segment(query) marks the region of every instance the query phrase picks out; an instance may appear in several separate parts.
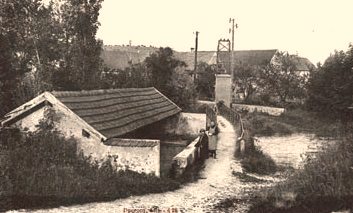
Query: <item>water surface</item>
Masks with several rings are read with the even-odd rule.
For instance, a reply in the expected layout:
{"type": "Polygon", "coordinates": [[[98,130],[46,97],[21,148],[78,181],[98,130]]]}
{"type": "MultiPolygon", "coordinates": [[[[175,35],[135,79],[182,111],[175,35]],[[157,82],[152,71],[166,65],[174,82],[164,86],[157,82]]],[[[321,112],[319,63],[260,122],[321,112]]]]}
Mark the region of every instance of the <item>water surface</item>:
{"type": "Polygon", "coordinates": [[[315,137],[315,135],[309,134],[293,134],[288,136],[280,136],[260,137],[255,141],[255,145],[260,147],[263,151],[265,153],[269,154],[275,161],[278,165],[291,166],[295,168],[299,168],[302,164],[303,160],[306,158],[306,154],[315,154],[323,148],[325,144],[333,143],[334,141],[332,140],[315,137]]]}

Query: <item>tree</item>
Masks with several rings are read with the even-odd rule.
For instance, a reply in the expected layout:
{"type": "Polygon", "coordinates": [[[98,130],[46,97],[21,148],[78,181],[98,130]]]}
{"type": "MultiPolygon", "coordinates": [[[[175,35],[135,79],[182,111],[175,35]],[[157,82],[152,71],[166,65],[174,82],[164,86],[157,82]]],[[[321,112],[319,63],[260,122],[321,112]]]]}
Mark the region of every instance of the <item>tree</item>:
{"type": "Polygon", "coordinates": [[[124,70],[105,68],[105,70],[103,73],[102,77],[101,88],[142,88],[151,86],[151,79],[145,65],[145,63],[137,63],[139,64],[134,64],[129,67],[125,68],[124,70]]]}
{"type": "Polygon", "coordinates": [[[52,3],[46,7],[38,0],[13,1],[9,0],[3,0],[0,6],[0,17],[1,23],[0,28],[2,60],[3,65],[1,69],[1,88],[2,96],[1,100],[2,109],[7,110],[13,108],[15,104],[19,104],[29,99],[32,95],[42,91],[48,82],[48,78],[44,78],[49,75],[44,74],[45,70],[50,70],[54,65],[57,58],[56,44],[57,40],[55,36],[55,25],[51,15],[52,3]],[[25,74],[30,73],[36,77],[36,82],[33,82],[33,87],[26,89],[32,91],[29,96],[17,96],[24,87],[17,85],[24,80],[25,74]]]}
{"type": "Polygon", "coordinates": [[[60,40],[62,40],[62,53],[60,64],[60,68],[54,73],[53,80],[55,89],[75,90],[88,89],[93,89],[99,87],[99,81],[103,69],[102,60],[100,56],[102,49],[102,41],[97,40],[95,37],[99,26],[98,18],[102,0],[65,0],[59,7],[57,14],[62,28],[62,32],[60,40]]]}
{"type": "Polygon", "coordinates": [[[193,84],[190,76],[185,70],[186,63],[179,60],[174,57],[172,48],[167,47],[165,48],[161,48],[150,56],[146,58],[144,62],[146,65],[147,70],[146,72],[149,77],[151,81],[151,86],[156,88],[182,108],[188,108],[192,105],[195,100],[196,96],[195,88],[193,84]]]}
{"type": "Polygon", "coordinates": [[[102,61],[100,57],[103,42],[96,40],[95,36],[99,25],[98,18],[102,0],[60,0],[50,1],[45,5],[42,0],[26,0],[20,1],[6,0],[2,0],[0,7],[0,35],[1,41],[0,48],[1,68],[0,81],[1,95],[0,100],[2,110],[7,111],[15,106],[22,103],[36,95],[46,90],[74,90],[99,88],[102,69],[102,61]]]}
{"type": "Polygon", "coordinates": [[[307,105],[309,109],[321,112],[328,114],[338,115],[344,113],[347,109],[347,107],[351,106],[353,102],[353,97],[352,93],[353,89],[353,46],[349,44],[349,48],[347,52],[341,51],[335,51],[335,53],[326,59],[323,65],[319,67],[317,71],[313,73],[310,77],[308,87],[308,96],[307,105]]]}
{"type": "Polygon", "coordinates": [[[172,85],[168,84],[172,81],[172,75],[176,68],[187,65],[183,62],[175,58],[173,54],[173,50],[171,48],[167,47],[165,48],[159,48],[159,50],[151,55],[145,59],[146,66],[151,76],[152,85],[158,89],[160,91],[165,94],[166,94],[170,93],[173,89],[172,85]]]}
{"type": "Polygon", "coordinates": [[[258,87],[257,85],[259,80],[261,69],[261,67],[253,65],[239,64],[237,64],[234,69],[234,73],[235,73],[234,77],[235,85],[239,88],[239,92],[243,93],[244,95],[244,102],[249,102],[253,94],[257,91],[258,87]]]}
{"type": "Polygon", "coordinates": [[[207,64],[208,63],[200,62],[202,63],[198,64],[198,69],[196,85],[196,89],[198,93],[199,97],[208,100],[214,100],[214,96],[215,96],[214,92],[215,88],[215,77],[216,71],[214,67],[207,64]]]}
{"type": "Polygon", "coordinates": [[[305,97],[305,93],[306,77],[298,74],[295,69],[295,66],[291,58],[291,56],[286,53],[281,52],[276,55],[276,60],[261,70],[257,84],[261,89],[260,93],[268,95],[278,97],[279,101],[283,104],[289,99],[301,99],[305,97]]]}

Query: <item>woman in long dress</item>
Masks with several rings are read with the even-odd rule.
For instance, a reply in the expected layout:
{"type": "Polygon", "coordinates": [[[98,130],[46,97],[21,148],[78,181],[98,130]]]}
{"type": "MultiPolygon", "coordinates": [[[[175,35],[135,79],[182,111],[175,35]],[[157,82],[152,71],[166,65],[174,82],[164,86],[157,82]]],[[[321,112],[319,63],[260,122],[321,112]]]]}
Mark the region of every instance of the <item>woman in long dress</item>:
{"type": "Polygon", "coordinates": [[[218,142],[218,136],[217,136],[219,131],[217,125],[212,121],[208,130],[209,144],[209,153],[212,155],[210,156],[216,158],[216,153],[218,142]]]}

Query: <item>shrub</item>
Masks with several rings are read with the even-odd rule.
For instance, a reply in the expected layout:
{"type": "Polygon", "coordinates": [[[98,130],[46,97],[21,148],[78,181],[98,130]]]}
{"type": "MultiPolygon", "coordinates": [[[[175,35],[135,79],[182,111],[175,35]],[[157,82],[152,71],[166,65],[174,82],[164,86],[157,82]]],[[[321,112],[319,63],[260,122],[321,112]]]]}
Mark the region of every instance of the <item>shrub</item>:
{"type": "Polygon", "coordinates": [[[19,131],[15,131],[10,134],[5,130],[0,133],[2,146],[7,146],[10,151],[10,165],[8,174],[12,183],[15,202],[7,206],[8,209],[19,208],[44,207],[75,203],[105,200],[109,200],[126,197],[132,195],[137,195],[149,193],[158,193],[179,188],[180,182],[166,178],[158,178],[153,175],[141,174],[131,171],[118,171],[112,166],[110,158],[103,162],[94,161],[89,157],[85,157],[82,153],[78,154],[76,141],[72,139],[67,140],[60,135],[44,130],[28,135],[22,135],[19,131]]]}
{"type": "Polygon", "coordinates": [[[277,167],[274,161],[269,155],[265,154],[257,147],[254,148],[254,149],[247,152],[241,161],[242,168],[247,172],[255,173],[263,175],[266,175],[274,173],[277,171],[277,167]]]}
{"type": "Polygon", "coordinates": [[[324,152],[319,153],[314,157],[309,155],[303,169],[296,172],[284,182],[271,188],[263,190],[260,194],[259,198],[252,207],[250,212],[259,212],[260,208],[263,212],[325,212],[330,212],[347,208],[353,210],[353,206],[351,202],[353,198],[353,169],[353,151],[352,136],[348,136],[335,144],[327,147],[324,152]]]}

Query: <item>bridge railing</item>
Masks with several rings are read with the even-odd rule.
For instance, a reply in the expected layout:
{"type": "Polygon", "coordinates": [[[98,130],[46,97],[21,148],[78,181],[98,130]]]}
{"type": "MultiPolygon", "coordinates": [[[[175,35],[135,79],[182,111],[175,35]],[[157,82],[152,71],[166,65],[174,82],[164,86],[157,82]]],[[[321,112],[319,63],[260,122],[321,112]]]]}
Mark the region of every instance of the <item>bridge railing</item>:
{"type": "Polygon", "coordinates": [[[173,156],[172,171],[172,175],[175,177],[179,177],[189,168],[193,165],[199,162],[203,163],[206,158],[207,160],[208,154],[208,148],[206,144],[207,142],[208,144],[208,138],[205,132],[201,132],[199,137],[198,137],[187,146],[183,151],[179,153],[174,157],[173,156]]]}
{"type": "Polygon", "coordinates": [[[245,119],[243,119],[241,114],[238,112],[228,107],[221,103],[220,104],[219,102],[218,107],[219,114],[226,118],[233,126],[236,130],[238,135],[238,137],[235,142],[235,155],[240,157],[244,156],[247,152],[253,149],[254,149],[254,143],[253,139],[250,134],[249,128],[249,124],[245,123],[245,119]]]}
{"type": "Polygon", "coordinates": [[[234,127],[237,127],[239,124],[239,135],[238,140],[239,140],[243,139],[245,130],[244,129],[244,123],[240,113],[226,106],[222,103],[220,103],[219,102],[218,107],[219,114],[226,118],[234,127]]]}
{"type": "Polygon", "coordinates": [[[215,122],[216,124],[217,122],[217,107],[212,107],[208,105],[206,107],[206,130],[210,125],[211,121],[215,122]]]}

